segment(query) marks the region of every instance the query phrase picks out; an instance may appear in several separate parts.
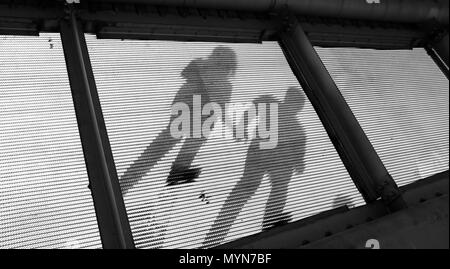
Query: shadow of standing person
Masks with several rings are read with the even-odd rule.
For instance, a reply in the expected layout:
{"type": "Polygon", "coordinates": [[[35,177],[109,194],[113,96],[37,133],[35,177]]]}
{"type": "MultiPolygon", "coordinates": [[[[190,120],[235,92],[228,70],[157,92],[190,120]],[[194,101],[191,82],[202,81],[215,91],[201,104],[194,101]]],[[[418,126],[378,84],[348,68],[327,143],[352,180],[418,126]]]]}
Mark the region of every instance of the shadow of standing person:
{"type": "MultiPolygon", "coordinates": [[[[195,59],[188,64],[181,74],[186,81],[177,93],[171,105],[181,102],[188,105],[191,112],[190,124],[194,123],[193,114],[193,96],[197,95],[201,96],[201,105],[200,110],[206,103],[213,102],[223,106],[230,101],[232,90],[230,79],[235,73],[237,66],[237,60],[235,52],[230,48],[223,46],[217,46],[212,52],[207,59],[195,59]]],[[[165,156],[182,138],[175,138],[171,135],[170,126],[177,115],[173,115],[167,127],[158,134],[158,135],[144,151],[137,160],[133,162],[120,179],[122,193],[125,194],[151,170],[157,162],[165,156]]],[[[193,138],[193,128],[190,128],[191,132],[190,136],[186,138],[184,143],[176,159],[173,164],[167,180],[168,185],[191,181],[200,174],[200,169],[194,169],[190,168],[191,164],[200,148],[207,139],[206,137],[193,138]]],[[[209,117],[202,115],[200,125],[209,117]]]]}
{"type": "MultiPolygon", "coordinates": [[[[297,119],[297,115],[303,108],[305,100],[305,95],[297,88],[291,87],[286,91],[285,101],[280,104],[278,110],[279,121],[278,136],[278,142],[275,148],[269,149],[260,148],[260,144],[264,139],[258,137],[252,140],[247,155],[243,176],[233,189],[227,198],[218,216],[209,231],[203,243],[203,247],[212,247],[219,244],[225,239],[235,220],[244,206],[256,192],[262,181],[265,174],[267,174],[271,184],[271,191],[265,209],[264,217],[262,226],[264,230],[276,226],[281,225],[290,221],[291,217],[289,213],[283,213],[287,198],[288,186],[293,173],[302,174],[304,170],[304,158],[306,147],[306,135],[303,128],[297,119]]],[[[252,103],[257,104],[280,103],[277,99],[269,95],[258,97],[252,103]]],[[[269,126],[270,122],[266,122],[266,126],[269,126]]]]}

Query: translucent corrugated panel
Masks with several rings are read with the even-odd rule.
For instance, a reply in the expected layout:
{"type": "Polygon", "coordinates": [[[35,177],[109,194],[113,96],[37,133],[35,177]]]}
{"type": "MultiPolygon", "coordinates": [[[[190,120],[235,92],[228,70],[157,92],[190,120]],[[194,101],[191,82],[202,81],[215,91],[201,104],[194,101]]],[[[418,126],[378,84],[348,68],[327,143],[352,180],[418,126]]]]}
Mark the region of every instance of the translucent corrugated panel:
{"type": "Polygon", "coordinates": [[[59,34],[43,34],[39,37],[0,36],[0,222],[0,248],[100,248],[101,244],[92,199],[88,185],[88,180],[66,68],[59,34]]]}
{"type": "Polygon", "coordinates": [[[109,137],[136,245],[141,248],[187,248],[210,247],[256,233],[274,226],[298,220],[346,204],[353,206],[363,202],[311,105],[306,99],[277,42],[268,42],[261,44],[228,44],[193,42],[99,40],[88,34],[87,41],[109,137]],[[211,130],[207,124],[215,114],[216,120],[211,130]],[[170,115],[175,105],[186,110],[182,113],[175,108],[175,115],[170,115]],[[257,131],[264,123],[266,132],[257,131]],[[209,109],[213,106],[210,102],[216,103],[213,114],[209,109]],[[232,111],[239,112],[233,122],[232,111]],[[262,115],[269,115],[264,122],[262,115]],[[202,109],[206,115],[201,116],[202,109]]]}
{"type": "Polygon", "coordinates": [[[364,49],[342,48],[316,48],[323,61],[337,84],[350,107],[390,173],[399,185],[404,185],[449,169],[449,82],[432,60],[423,49],[383,51],[364,49]]]}

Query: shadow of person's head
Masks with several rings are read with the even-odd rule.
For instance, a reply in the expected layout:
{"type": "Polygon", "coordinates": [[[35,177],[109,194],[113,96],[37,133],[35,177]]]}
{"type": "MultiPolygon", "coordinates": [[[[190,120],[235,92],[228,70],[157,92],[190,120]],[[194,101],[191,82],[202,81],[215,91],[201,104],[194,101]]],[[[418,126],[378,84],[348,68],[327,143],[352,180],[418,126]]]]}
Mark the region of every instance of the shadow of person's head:
{"type": "Polygon", "coordinates": [[[203,79],[206,83],[221,81],[227,81],[235,75],[237,67],[237,56],[233,49],[222,45],[214,48],[210,55],[205,58],[197,58],[192,60],[182,71],[181,75],[188,80],[197,79],[199,74],[203,79]]]}
{"type": "Polygon", "coordinates": [[[237,67],[237,55],[232,48],[225,46],[221,45],[214,48],[212,52],[207,59],[208,65],[214,72],[215,76],[222,76],[225,78],[229,78],[235,75],[237,67]]]}
{"type": "Polygon", "coordinates": [[[289,87],[286,93],[284,101],[282,105],[287,108],[291,111],[296,113],[301,111],[304,107],[306,99],[306,97],[302,90],[296,87],[289,87]]]}

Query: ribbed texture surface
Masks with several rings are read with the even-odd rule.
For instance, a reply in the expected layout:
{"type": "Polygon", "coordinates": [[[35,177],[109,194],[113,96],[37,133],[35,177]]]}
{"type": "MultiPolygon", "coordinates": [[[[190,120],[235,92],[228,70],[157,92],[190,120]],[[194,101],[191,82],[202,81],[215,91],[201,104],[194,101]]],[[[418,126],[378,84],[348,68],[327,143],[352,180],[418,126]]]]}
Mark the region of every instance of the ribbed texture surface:
{"type": "Polygon", "coordinates": [[[64,59],[59,34],[43,34],[38,37],[0,36],[0,205],[0,248],[100,248],[101,244],[92,199],[88,187],[88,181],[64,59]]]}
{"type": "MultiPolygon", "coordinates": [[[[123,178],[124,174],[162,130],[169,124],[171,105],[178,90],[188,83],[181,73],[192,60],[198,58],[206,59],[219,43],[192,43],[157,41],[136,41],[98,40],[93,36],[88,35],[87,40],[102,107],[117,169],[119,178],[123,178]]],[[[136,245],[140,248],[194,248],[203,246],[204,241],[232,189],[243,176],[250,141],[238,141],[220,136],[216,129],[200,149],[191,165],[203,169],[196,182],[173,186],[166,186],[166,180],[172,164],[186,139],[180,141],[136,184],[126,194],[124,198],[136,245]]],[[[294,112],[290,115],[302,126],[307,136],[304,161],[305,169],[303,174],[294,174],[289,184],[285,212],[291,212],[294,221],[346,204],[355,205],[364,203],[339,158],[311,105],[307,100],[304,108],[296,117],[294,112]]],[[[233,49],[237,56],[238,68],[235,76],[231,81],[232,88],[231,101],[248,103],[262,95],[272,95],[280,102],[284,101],[287,89],[291,86],[300,87],[290,69],[278,44],[270,42],[262,44],[221,44],[233,49]]],[[[241,210],[225,239],[219,242],[219,235],[225,228],[227,220],[216,224],[210,235],[208,247],[260,232],[266,203],[270,192],[270,180],[266,173],[256,192],[241,210]]],[[[285,154],[279,151],[266,155],[257,153],[261,161],[254,163],[250,176],[257,178],[256,174],[270,166],[280,168],[276,176],[289,180],[291,169],[288,164],[299,158],[287,150],[285,154]]],[[[300,137],[298,125],[293,124],[291,129],[285,127],[279,137],[300,137]]],[[[283,119],[280,115],[279,119],[280,133],[283,119]]],[[[236,210],[230,202],[229,211],[236,210]]],[[[218,75],[203,73],[205,77],[218,75]]],[[[128,188],[125,183],[121,188],[128,188]]],[[[226,99],[225,95],[218,99],[226,99]]]]}
{"type": "Polygon", "coordinates": [[[416,49],[409,51],[380,51],[365,49],[327,48],[316,48],[323,61],[337,84],[350,107],[390,173],[399,185],[404,185],[449,169],[449,82],[432,60],[423,49],[416,49]]]}

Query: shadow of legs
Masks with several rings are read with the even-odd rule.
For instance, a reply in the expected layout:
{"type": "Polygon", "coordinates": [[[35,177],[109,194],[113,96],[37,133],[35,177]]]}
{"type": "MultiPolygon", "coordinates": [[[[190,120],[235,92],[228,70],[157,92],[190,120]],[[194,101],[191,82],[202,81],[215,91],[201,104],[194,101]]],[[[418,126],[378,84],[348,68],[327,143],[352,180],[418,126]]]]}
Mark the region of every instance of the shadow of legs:
{"type": "Polygon", "coordinates": [[[220,244],[225,239],[235,220],[246,203],[255,193],[262,181],[265,172],[256,165],[246,166],[242,179],[237,183],[228,197],[218,216],[209,231],[203,243],[203,247],[207,248],[220,244]]]}
{"type": "Polygon", "coordinates": [[[288,186],[290,179],[292,175],[292,170],[287,167],[271,171],[270,170],[269,176],[271,183],[271,191],[266,205],[264,217],[263,222],[263,230],[268,229],[272,227],[288,223],[291,219],[290,213],[283,213],[284,208],[286,204],[288,190],[288,186]]]}
{"type": "Polygon", "coordinates": [[[169,127],[160,132],[158,135],[139,157],[126,171],[120,179],[120,183],[123,195],[125,195],[135,184],[141,180],[143,176],[150,171],[153,167],[176,143],[180,141],[179,139],[175,139],[171,136],[169,127]]]}

